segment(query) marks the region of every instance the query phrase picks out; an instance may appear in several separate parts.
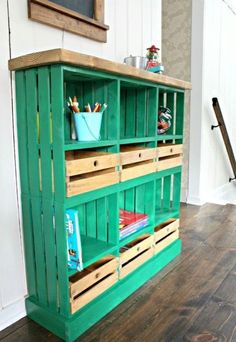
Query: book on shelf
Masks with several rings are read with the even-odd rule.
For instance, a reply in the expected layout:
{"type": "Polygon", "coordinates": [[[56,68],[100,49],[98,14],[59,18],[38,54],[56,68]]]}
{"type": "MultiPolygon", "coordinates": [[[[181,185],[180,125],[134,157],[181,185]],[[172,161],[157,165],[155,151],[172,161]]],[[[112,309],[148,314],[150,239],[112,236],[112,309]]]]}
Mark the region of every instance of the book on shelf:
{"type": "Polygon", "coordinates": [[[119,228],[119,235],[120,239],[122,239],[135,232],[141,229],[149,224],[148,215],[140,213],[136,213],[131,211],[123,210],[125,209],[120,209],[119,228]]]}
{"type": "Polygon", "coordinates": [[[82,254],[82,250],[80,233],[79,224],[78,211],[73,209],[67,209],[65,215],[66,232],[67,238],[67,247],[68,267],[71,269],[80,271],[83,269],[82,254]]]}

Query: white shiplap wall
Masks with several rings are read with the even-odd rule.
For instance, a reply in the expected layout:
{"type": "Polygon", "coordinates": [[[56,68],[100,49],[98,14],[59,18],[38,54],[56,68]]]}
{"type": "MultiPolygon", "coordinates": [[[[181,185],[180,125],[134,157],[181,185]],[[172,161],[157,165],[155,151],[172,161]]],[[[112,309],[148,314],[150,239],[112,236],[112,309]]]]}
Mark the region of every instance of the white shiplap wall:
{"type": "Polygon", "coordinates": [[[0,120],[0,190],[1,194],[0,209],[0,330],[24,315],[24,297],[27,293],[25,279],[23,248],[21,229],[21,216],[20,212],[18,164],[17,159],[17,147],[15,134],[14,81],[13,73],[13,106],[11,99],[11,86],[10,75],[7,68],[7,63],[10,51],[12,58],[28,53],[60,47],[120,62],[129,54],[138,55],[144,55],[147,47],[153,44],[161,45],[161,0],[106,0],[105,15],[105,21],[110,27],[108,34],[108,40],[106,44],[100,43],[28,20],[27,13],[27,0],[0,0],[0,9],[0,94],[1,111],[0,120]],[[11,37],[9,42],[8,13],[9,18],[11,37]]]}

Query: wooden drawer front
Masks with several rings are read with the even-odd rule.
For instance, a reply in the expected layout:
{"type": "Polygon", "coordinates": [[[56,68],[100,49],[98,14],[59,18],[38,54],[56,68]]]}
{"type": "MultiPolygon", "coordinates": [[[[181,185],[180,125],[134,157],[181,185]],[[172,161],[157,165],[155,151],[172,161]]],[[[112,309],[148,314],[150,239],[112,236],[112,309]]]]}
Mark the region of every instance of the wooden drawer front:
{"type": "Polygon", "coordinates": [[[114,168],[119,165],[119,154],[106,153],[98,152],[90,151],[92,152],[82,151],[70,151],[66,153],[66,176],[73,176],[91,172],[93,172],[114,167],[114,168]]]}
{"type": "Polygon", "coordinates": [[[85,305],[115,283],[118,279],[118,274],[117,270],[118,266],[118,259],[113,256],[107,256],[90,266],[85,269],[74,276],[70,278],[70,286],[71,308],[71,312],[73,313],[85,305]]]}
{"type": "Polygon", "coordinates": [[[169,219],[169,220],[160,225],[155,228],[154,239],[155,243],[156,242],[162,239],[166,236],[175,231],[179,228],[179,219],[169,219]]]}
{"type": "Polygon", "coordinates": [[[151,173],[156,172],[156,162],[143,162],[139,163],[132,164],[129,166],[123,167],[120,174],[120,182],[125,181],[133,178],[140,177],[147,174],[151,173]]]}
{"type": "Polygon", "coordinates": [[[153,255],[154,251],[153,250],[153,236],[149,234],[145,234],[140,237],[132,242],[128,244],[120,249],[120,278],[124,277],[126,275],[139,266],[153,255]]]}
{"type": "Polygon", "coordinates": [[[79,194],[90,191],[114,184],[119,182],[119,173],[120,172],[111,170],[107,169],[109,170],[100,171],[92,173],[86,174],[80,177],[70,178],[72,177],[67,177],[67,197],[73,196],[79,194]]]}
{"type": "Polygon", "coordinates": [[[156,156],[156,149],[154,148],[145,148],[141,149],[136,147],[127,147],[123,146],[123,147],[120,154],[120,161],[121,165],[126,165],[148,160],[153,160],[156,156]]]}
{"type": "Polygon", "coordinates": [[[165,170],[166,169],[175,167],[180,166],[181,166],[183,161],[183,157],[181,156],[175,156],[173,157],[168,158],[164,157],[163,159],[158,160],[157,165],[157,171],[165,170]]]}
{"type": "Polygon", "coordinates": [[[123,278],[131,272],[140,266],[146,261],[152,257],[154,253],[153,248],[154,247],[152,247],[141,254],[123,266],[121,266],[120,273],[120,278],[123,278]]]}
{"type": "Polygon", "coordinates": [[[158,158],[168,156],[182,154],[183,152],[183,145],[181,144],[163,144],[157,147],[157,154],[158,158]]]}
{"type": "Polygon", "coordinates": [[[173,242],[179,238],[179,231],[178,229],[172,233],[156,243],[155,246],[155,253],[159,253],[161,251],[173,242]]]}

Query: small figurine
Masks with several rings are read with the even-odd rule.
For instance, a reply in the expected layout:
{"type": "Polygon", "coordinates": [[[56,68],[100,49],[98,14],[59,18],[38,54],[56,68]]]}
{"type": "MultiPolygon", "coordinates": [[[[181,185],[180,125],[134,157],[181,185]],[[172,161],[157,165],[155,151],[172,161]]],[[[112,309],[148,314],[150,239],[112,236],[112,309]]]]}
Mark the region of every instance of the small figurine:
{"type": "Polygon", "coordinates": [[[160,134],[164,134],[171,126],[171,121],[172,117],[171,115],[171,111],[169,108],[160,106],[158,114],[158,126],[157,133],[160,134]]]}
{"type": "Polygon", "coordinates": [[[161,64],[159,60],[159,57],[158,52],[160,49],[154,45],[150,46],[152,47],[147,48],[148,51],[146,55],[147,59],[148,59],[146,67],[147,70],[153,72],[157,73],[161,73],[164,71],[164,67],[161,64]]]}

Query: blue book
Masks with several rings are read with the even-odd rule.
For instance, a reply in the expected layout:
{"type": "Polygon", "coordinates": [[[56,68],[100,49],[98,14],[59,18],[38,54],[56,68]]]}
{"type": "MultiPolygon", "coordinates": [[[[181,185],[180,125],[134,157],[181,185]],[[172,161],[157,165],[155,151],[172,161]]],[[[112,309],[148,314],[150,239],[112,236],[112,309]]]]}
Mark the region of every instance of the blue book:
{"type": "Polygon", "coordinates": [[[66,224],[67,246],[68,263],[68,267],[71,269],[80,271],[83,269],[82,256],[82,250],[80,233],[79,226],[78,211],[73,209],[68,209],[65,214],[66,224]]]}

